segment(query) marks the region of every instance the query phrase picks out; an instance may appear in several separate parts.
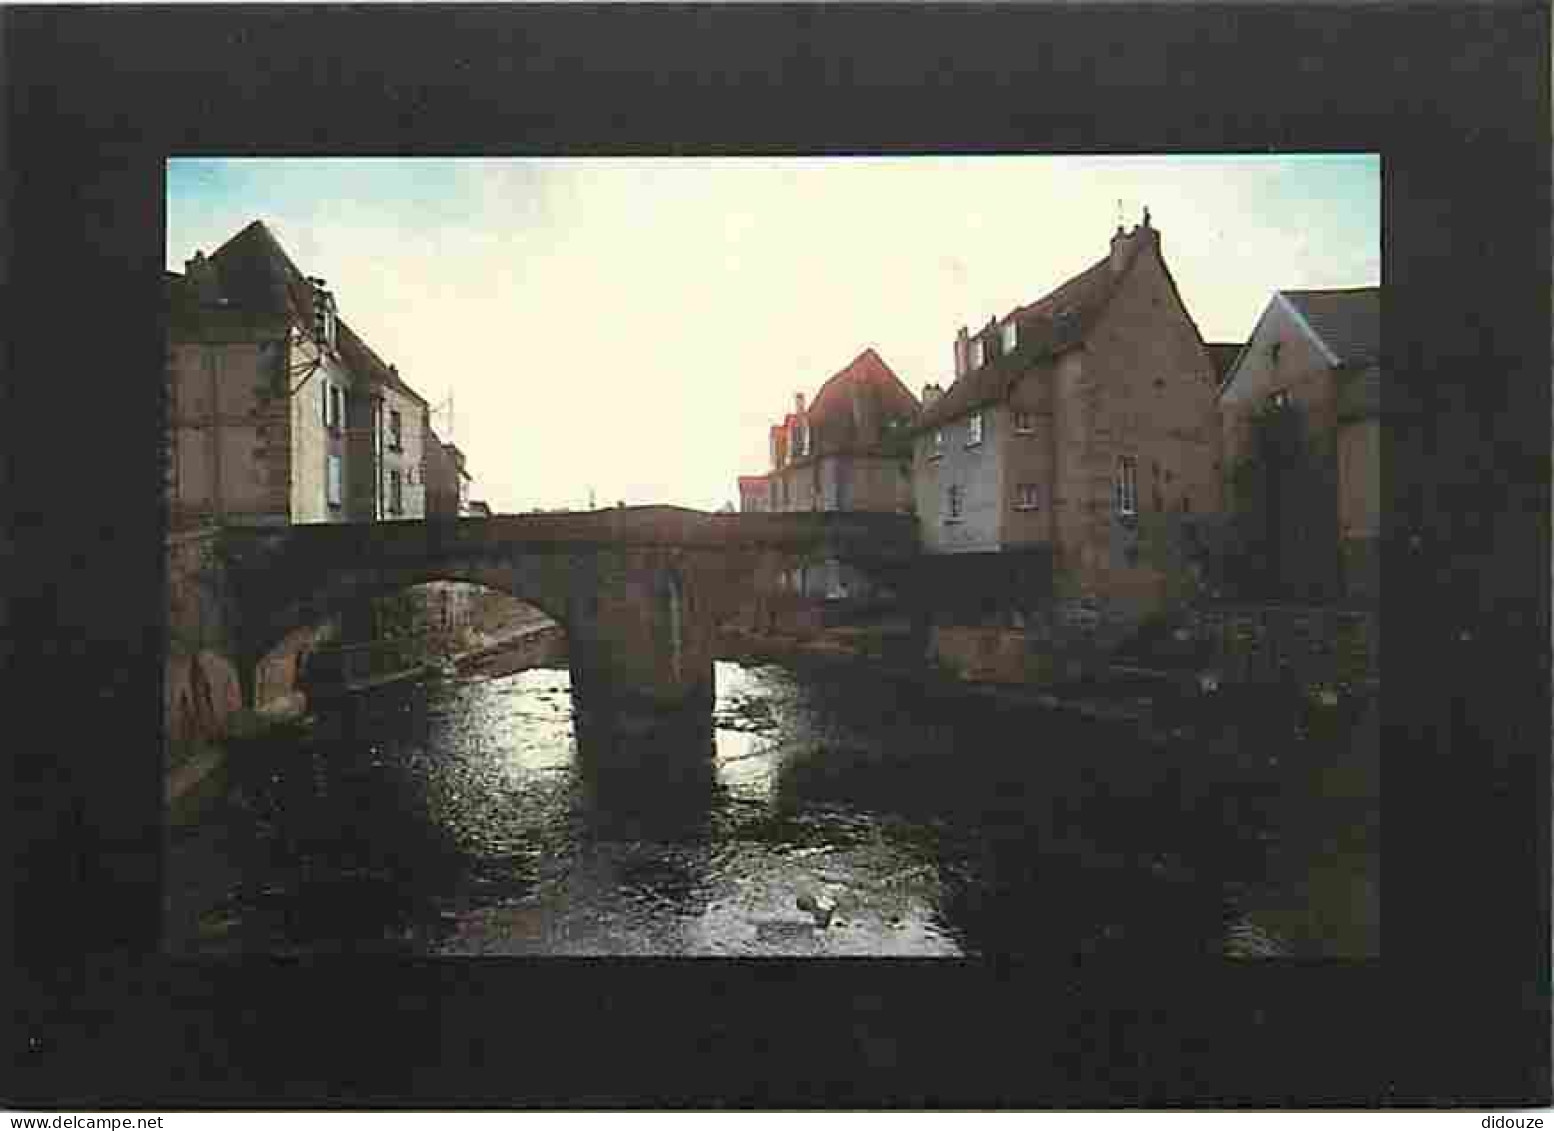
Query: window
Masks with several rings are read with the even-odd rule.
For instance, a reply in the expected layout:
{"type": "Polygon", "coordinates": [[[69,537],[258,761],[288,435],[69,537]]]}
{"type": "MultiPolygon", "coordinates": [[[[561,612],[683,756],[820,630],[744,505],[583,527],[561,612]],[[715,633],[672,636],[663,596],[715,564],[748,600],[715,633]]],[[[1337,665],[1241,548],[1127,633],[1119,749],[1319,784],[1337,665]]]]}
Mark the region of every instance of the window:
{"type": "Polygon", "coordinates": [[[1017,434],[1030,434],[1034,432],[1034,413],[1027,411],[1016,411],[1014,415],[1014,429],[1017,434]]]}
{"type": "Polygon", "coordinates": [[[983,440],[983,414],[979,412],[974,414],[968,419],[967,432],[967,447],[981,444],[983,440]]]}
{"type": "Polygon", "coordinates": [[[985,344],[981,338],[973,338],[970,343],[970,357],[969,368],[973,370],[979,368],[984,364],[985,356],[985,344]]]}
{"type": "Polygon", "coordinates": [[[400,469],[390,469],[390,512],[397,515],[403,513],[403,483],[400,469]]]}
{"type": "Polygon", "coordinates": [[[1017,345],[1018,335],[1016,323],[1012,319],[1002,324],[1001,331],[1001,342],[1002,352],[1006,354],[1013,352],[1017,345]]]}
{"type": "Polygon", "coordinates": [[[400,412],[392,409],[389,414],[389,422],[390,444],[391,449],[397,451],[402,450],[402,425],[400,412]]]}
{"type": "Polygon", "coordinates": [[[341,458],[337,455],[330,454],[327,460],[327,502],[330,507],[340,507],[342,500],[342,477],[341,458]]]}
{"type": "Polygon", "coordinates": [[[341,428],[343,415],[344,391],[338,386],[325,380],[323,387],[324,391],[324,420],[326,428],[335,433],[339,432],[341,428]]]}
{"type": "Polygon", "coordinates": [[[1017,486],[1013,503],[1014,510],[1034,510],[1039,509],[1039,498],[1038,485],[1031,483],[1022,483],[1017,486]]]}
{"type": "Polygon", "coordinates": [[[945,521],[954,521],[959,519],[962,513],[963,491],[960,485],[950,485],[947,490],[947,504],[945,521]]]}
{"type": "Polygon", "coordinates": [[[942,457],[944,444],[944,433],[943,429],[936,429],[933,434],[932,441],[932,446],[928,458],[933,459],[942,457]]]}
{"type": "Polygon", "coordinates": [[[1127,516],[1137,514],[1137,463],[1135,457],[1119,456],[1114,484],[1114,508],[1117,514],[1127,516]]]}

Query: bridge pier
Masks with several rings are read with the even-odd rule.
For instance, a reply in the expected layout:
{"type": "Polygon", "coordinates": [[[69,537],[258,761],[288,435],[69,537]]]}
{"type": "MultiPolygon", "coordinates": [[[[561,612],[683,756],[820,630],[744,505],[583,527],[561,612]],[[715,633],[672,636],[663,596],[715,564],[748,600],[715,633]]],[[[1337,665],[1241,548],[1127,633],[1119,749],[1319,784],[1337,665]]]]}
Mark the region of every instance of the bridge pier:
{"type": "Polygon", "coordinates": [[[618,551],[600,551],[583,569],[596,575],[574,588],[567,621],[569,658],[574,706],[592,725],[608,725],[623,734],[644,734],[682,725],[686,716],[710,713],[714,699],[715,618],[708,603],[702,600],[671,552],[647,563],[618,551]]]}

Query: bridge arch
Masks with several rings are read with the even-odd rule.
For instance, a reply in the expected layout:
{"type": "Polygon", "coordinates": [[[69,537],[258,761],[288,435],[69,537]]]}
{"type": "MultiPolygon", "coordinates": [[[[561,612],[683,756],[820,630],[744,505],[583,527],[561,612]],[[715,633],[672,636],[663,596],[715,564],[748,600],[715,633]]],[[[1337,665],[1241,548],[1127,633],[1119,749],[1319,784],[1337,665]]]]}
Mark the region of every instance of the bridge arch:
{"type": "Polygon", "coordinates": [[[438,581],[470,584],[507,595],[541,611],[570,635],[572,607],[566,592],[544,584],[541,572],[497,565],[450,565],[400,570],[376,570],[366,573],[350,570],[331,571],[312,585],[290,594],[248,619],[248,650],[254,664],[262,665],[291,642],[360,604],[438,581]]]}

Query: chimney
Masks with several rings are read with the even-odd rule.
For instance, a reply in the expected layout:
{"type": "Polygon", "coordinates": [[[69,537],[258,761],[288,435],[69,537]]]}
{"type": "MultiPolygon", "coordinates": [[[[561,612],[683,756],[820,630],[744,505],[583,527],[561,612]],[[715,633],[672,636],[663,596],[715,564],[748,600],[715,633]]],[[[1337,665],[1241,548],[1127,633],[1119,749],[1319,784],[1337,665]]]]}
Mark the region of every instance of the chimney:
{"type": "Polygon", "coordinates": [[[957,334],[954,347],[954,371],[956,378],[963,376],[969,367],[969,335],[966,327],[962,325],[957,334]]]}
{"type": "Polygon", "coordinates": [[[1146,206],[1143,211],[1142,223],[1135,233],[1143,238],[1144,243],[1154,248],[1158,255],[1160,243],[1158,230],[1152,227],[1149,210],[1146,206]]]}
{"type": "Polygon", "coordinates": [[[805,398],[802,392],[795,393],[795,414],[801,418],[805,412],[805,398]]]}
{"type": "Polygon", "coordinates": [[[1129,238],[1120,223],[1111,240],[1110,267],[1113,274],[1117,274],[1121,272],[1127,261],[1126,255],[1129,238]]]}
{"type": "Polygon", "coordinates": [[[214,264],[198,249],[193,258],[186,261],[185,269],[186,277],[194,287],[201,305],[217,305],[220,301],[219,287],[214,264]]]}

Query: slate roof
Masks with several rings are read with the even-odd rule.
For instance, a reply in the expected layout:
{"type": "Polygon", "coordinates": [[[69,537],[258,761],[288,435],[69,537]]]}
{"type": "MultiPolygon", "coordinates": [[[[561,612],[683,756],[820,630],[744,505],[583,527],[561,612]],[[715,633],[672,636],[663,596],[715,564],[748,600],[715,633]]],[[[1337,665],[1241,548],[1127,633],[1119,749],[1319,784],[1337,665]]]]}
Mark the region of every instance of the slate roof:
{"type": "Polygon", "coordinates": [[[1012,318],[1018,326],[1017,345],[1012,353],[991,358],[981,367],[959,377],[919,416],[915,431],[932,428],[1007,397],[1014,382],[1034,364],[1081,344],[1096,324],[1144,245],[1155,242],[1139,238],[1154,229],[1137,228],[1123,237],[1125,260],[1120,271],[1111,270],[1111,253],[1038,300],[1011,312],[1004,320],[996,320],[971,337],[997,337],[997,326],[1012,318]]]}
{"type": "MultiPolygon", "coordinates": [[[[307,327],[313,323],[313,288],[268,227],[256,219],[209,255],[223,309],[289,318],[307,327]]],[[[337,344],[345,365],[366,377],[387,384],[424,405],[429,403],[377,356],[344,319],[337,319],[337,344]]],[[[191,279],[166,272],[172,300],[186,307],[198,304],[198,293],[191,279]]]]}
{"type": "Polygon", "coordinates": [[[1345,367],[1359,367],[1380,362],[1380,287],[1360,288],[1315,290],[1284,290],[1279,293],[1299,311],[1313,331],[1345,367]]]}

